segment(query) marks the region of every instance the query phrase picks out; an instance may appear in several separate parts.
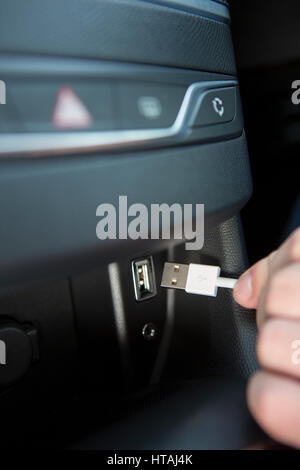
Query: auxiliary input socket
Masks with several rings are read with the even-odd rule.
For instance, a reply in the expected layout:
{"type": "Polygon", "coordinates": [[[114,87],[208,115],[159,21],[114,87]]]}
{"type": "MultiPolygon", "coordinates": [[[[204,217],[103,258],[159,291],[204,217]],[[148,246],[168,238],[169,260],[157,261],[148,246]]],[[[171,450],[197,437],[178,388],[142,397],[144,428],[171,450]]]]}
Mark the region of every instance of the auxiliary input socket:
{"type": "Polygon", "coordinates": [[[145,340],[149,341],[154,340],[157,334],[157,330],[156,326],[152,323],[149,323],[145,324],[142,330],[142,336],[143,336],[145,340]]]}

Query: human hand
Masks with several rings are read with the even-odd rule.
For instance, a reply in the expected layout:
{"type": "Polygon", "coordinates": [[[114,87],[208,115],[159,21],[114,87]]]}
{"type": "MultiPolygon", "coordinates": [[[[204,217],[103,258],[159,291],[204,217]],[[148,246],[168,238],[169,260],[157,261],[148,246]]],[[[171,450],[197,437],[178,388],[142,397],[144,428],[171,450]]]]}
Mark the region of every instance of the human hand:
{"type": "Polygon", "coordinates": [[[257,354],[262,370],[254,374],[248,383],[247,397],[250,410],[257,421],[266,432],[275,439],[288,445],[300,448],[300,227],[275,251],[253,266],[242,275],[234,289],[234,299],[245,308],[257,309],[257,322],[259,329],[257,345],[257,354]]]}

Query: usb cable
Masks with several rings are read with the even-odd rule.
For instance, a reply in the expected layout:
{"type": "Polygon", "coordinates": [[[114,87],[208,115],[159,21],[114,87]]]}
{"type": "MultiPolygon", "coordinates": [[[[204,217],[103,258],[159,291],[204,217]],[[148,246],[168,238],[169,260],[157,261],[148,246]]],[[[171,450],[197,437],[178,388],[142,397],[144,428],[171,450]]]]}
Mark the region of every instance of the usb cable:
{"type": "Polygon", "coordinates": [[[236,279],[220,277],[221,268],[217,266],[198,264],[180,264],[170,263],[166,262],[164,266],[163,274],[161,283],[161,287],[177,289],[181,289],[188,293],[216,297],[219,287],[233,289],[238,280],[236,279]]]}

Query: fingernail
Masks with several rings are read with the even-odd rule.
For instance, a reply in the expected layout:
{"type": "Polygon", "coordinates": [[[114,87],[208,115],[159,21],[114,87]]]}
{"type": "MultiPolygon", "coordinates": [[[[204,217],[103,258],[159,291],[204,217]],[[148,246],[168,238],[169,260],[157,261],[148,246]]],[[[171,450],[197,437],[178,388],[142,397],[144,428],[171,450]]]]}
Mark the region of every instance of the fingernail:
{"type": "Polygon", "coordinates": [[[241,300],[245,301],[249,300],[252,296],[253,291],[252,280],[252,275],[251,270],[243,274],[238,281],[235,287],[235,293],[238,297],[241,300]]]}

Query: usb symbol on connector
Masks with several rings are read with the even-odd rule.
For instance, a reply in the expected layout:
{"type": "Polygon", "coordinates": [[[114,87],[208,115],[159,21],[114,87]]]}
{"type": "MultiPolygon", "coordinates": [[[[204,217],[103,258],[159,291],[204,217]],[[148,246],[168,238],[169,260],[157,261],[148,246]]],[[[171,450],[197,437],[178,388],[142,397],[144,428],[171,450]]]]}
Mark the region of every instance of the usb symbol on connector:
{"type": "Polygon", "coordinates": [[[237,281],[236,279],[230,278],[225,278],[220,276],[221,268],[217,266],[198,264],[188,264],[190,265],[182,264],[170,263],[166,262],[164,266],[163,274],[161,283],[161,287],[177,289],[181,289],[188,293],[216,297],[219,287],[233,289],[237,281]]]}

